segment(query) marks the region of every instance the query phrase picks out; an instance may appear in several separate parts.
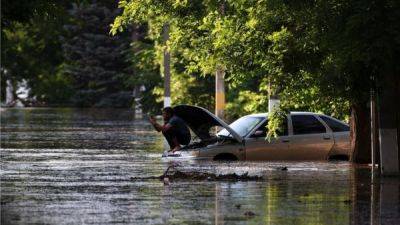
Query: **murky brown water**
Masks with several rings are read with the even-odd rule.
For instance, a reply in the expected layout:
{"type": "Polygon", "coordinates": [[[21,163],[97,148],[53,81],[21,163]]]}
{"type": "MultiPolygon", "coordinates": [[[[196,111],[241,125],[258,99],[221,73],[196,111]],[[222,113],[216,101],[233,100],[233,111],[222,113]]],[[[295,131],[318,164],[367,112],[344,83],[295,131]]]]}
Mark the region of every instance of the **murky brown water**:
{"type": "Polygon", "coordinates": [[[228,163],[188,160],[180,160],[176,162],[165,161],[161,157],[163,146],[163,140],[145,120],[133,120],[131,111],[123,110],[55,109],[4,109],[1,113],[1,224],[391,224],[400,224],[400,187],[398,178],[372,179],[368,167],[357,167],[346,162],[246,162],[228,163]],[[200,181],[187,180],[174,182],[166,186],[158,180],[131,180],[132,177],[160,176],[171,163],[177,164],[179,169],[189,171],[205,171],[213,173],[245,173],[265,176],[265,181],[232,182],[200,181]]]}

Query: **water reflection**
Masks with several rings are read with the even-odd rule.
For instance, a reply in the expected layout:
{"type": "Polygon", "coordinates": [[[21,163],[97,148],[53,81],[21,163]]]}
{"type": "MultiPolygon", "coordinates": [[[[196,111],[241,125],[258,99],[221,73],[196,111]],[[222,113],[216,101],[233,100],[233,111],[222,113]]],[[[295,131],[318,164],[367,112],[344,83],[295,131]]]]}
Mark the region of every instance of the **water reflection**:
{"type": "Polygon", "coordinates": [[[292,224],[399,224],[400,219],[399,212],[399,180],[371,177],[370,167],[357,167],[348,163],[306,162],[250,162],[222,163],[186,160],[175,162],[180,170],[198,170],[216,173],[248,172],[252,174],[262,174],[267,180],[255,182],[233,182],[181,181],[165,185],[158,180],[134,181],[130,177],[158,176],[173,162],[163,161],[160,157],[163,145],[163,141],[147,122],[142,120],[133,120],[133,114],[127,110],[28,109],[8,109],[1,113],[1,224],[80,224],[85,223],[106,224],[292,224]],[[280,170],[285,166],[289,170],[280,170]]]}
{"type": "Polygon", "coordinates": [[[356,167],[350,166],[349,173],[337,174],[303,174],[294,174],[280,173],[264,182],[234,183],[215,183],[215,224],[230,224],[234,221],[245,221],[256,224],[392,224],[400,224],[400,183],[398,178],[382,178],[370,176],[370,167],[356,167]],[[248,216],[245,212],[253,212],[255,216],[248,216]]]}
{"type": "MultiPolygon", "coordinates": [[[[352,218],[352,224],[399,224],[400,220],[400,182],[399,178],[393,177],[381,177],[377,175],[371,176],[370,170],[365,168],[359,168],[353,171],[354,179],[353,185],[352,218]]],[[[379,171],[375,171],[376,175],[379,171]]]]}
{"type": "MultiPolygon", "coordinates": [[[[347,201],[349,198],[349,179],[342,179],[341,182],[333,181],[331,176],[325,176],[318,174],[302,174],[299,176],[295,174],[285,173],[280,173],[265,182],[257,182],[226,184],[216,184],[216,215],[215,220],[217,224],[229,224],[234,221],[242,220],[259,224],[349,224],[350,218],[351,205],[347,201]],[[254,213],[254,216],[249,216],[247,212],[254,213]],[[314,177],[318,177],[317,181],[314,177]]],[[[340,175],[345,178],[346,174],[340,175]]]]}

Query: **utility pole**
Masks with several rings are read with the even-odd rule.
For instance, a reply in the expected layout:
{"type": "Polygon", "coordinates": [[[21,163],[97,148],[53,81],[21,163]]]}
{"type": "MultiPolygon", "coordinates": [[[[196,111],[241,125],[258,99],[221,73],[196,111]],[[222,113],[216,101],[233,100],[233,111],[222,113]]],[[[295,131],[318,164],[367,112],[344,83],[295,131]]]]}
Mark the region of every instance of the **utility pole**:
{"type": "Polygon", "coordinates": [[[370,122],[371,140],[371,154],[372,172],[374,175],[375,167],[375,166],[381,164],[379,163],[378,144],[378,139],[377,132],[378,128],[377,123],[376,102],[375,80],[373,76],[371,76],[371,82],[373,86],[371,87],[370,106],[370,116],[371,124],[370,122]]]}
{"type": "Polygon", "coordinates": [[[269,81],[268,88],[268,96],[269,94],[268,103],[268,113],[272,113],[272,112],[274,109],[279,107],[280,102],[278,94],[277,95],[278,91],[277,90],[273,90],[272,86],[271,81],[269,81]]]}
{"type": "Polygon", "coordinates": [[[163,56],[163,60],[164,80],[164,107],[170,107],[171,105],[171,100],[170,81],[170,54],[167,45],[167,43],[169,39],[169,25],[167,22],[163,27],[163,39],[164,45],[163,56]]]}
{"type": "Polygon", "coordinates": [[[215,90],[215,104],[216,102],[215,111],[216,116],[223,119],[224,118],[225,100],[225,87],[224,83],[225,71],[221,66],[219,66],[216,71],[215,90]]]}
{"type": "Polygon", "coordinates": [[[377,162],[376,155],[376,143],[375,134],[376,128],[375,117],[376,113],[375,106],[376,108],[374,96],[375,98],[374,92],[375,91],[371,90],[370,110],[371,124],[371,155],[372,169],[374,169],[377,162]]]}
{"type": "MultiPolygon", "coordinates": [[[[141,91],[140,84],[135,84],[134,91],[133,89],[134,105],[134,118],[141,116],[142,112],[140,101],[141,99],[141,91]]],[[[139,41],[140,35],[140,27],[138,24],[134,23],[132,27],[132,32],[131,37],[133,45],[132,50],[135,55],[139,50],[137,46],[137,42],[139,41]]],[[[138,71],[133,71],[134,73],[138,71]]]]}
{"type": "MultiPolygon", "coordinates": [[[[220,118],[224,120],[225,98],[225,86],[224,82],[225,74],[225,70],[224,66],[220,65],[216,65],[216,70],[215,77],[216,75],[215,84],[215,115],[220,118]]],[[[220,6],[220,9],[219,7],[221,18],[225,13],[225,2],[223,1],[220,6]]]]}

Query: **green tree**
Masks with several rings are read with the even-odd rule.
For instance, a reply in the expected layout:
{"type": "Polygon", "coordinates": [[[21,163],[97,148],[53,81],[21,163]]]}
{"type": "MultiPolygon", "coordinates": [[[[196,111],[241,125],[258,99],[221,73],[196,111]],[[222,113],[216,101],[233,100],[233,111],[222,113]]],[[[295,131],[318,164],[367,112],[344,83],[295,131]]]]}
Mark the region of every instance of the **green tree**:
{"type": "Polygon", "coordinates": [[[83,4],[74,4],[70,12],[73,19],[70,24],[65,25],[68,34],[64,37],[63,49],[65,60],[65,74],[71,78],[74,92],[72,99],[73,105],[88,107],[94,106],[99,107],[129,107],[132,103],[132,95],[133,87],[123,83],[132,76],[132,71],[130,59],[132,55],[129,32],[122,33],[117,36],[111,36],[108,34],[109,26],[114,17],[118,15],[118,10],[97,3],[83,4]]]}
{"type": "Polygon", "coordinates": [[[51,1],[44,1],[38,0],[29,2],[16,0],[17,1],[2,1],[1,16],[2,30],[1,28],[2,47],[1,56],[2,60],[1,71],[2,80],[1,85],[2,88],[1,99],[4,100],[5,94],[5,80],[11,80],[14,84],[18,81],[25,79],[32,90],[31,95],[36,97],[40,100],[50,102],[65,102],[69,97],[69,92],[68,88],[59,89],[68,86],[68,80],[58,74],[63,59],[59,37],[63,32],[62,24],[68,19],[66,8],[70,1],[51,1]]]}

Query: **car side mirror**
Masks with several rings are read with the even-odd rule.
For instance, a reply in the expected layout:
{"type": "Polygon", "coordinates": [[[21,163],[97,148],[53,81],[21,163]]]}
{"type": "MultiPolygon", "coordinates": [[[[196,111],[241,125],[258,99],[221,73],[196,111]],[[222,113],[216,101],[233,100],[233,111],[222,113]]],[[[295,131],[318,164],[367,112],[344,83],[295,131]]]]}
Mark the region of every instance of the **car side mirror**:
{"type": "Polygon", "coordinates": [[[265,136],[265,132],[261,130],[257,130],[253,133],[252,137],[257,137],[255,138],[260,137],[264,137],[265,136]]]}

